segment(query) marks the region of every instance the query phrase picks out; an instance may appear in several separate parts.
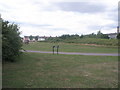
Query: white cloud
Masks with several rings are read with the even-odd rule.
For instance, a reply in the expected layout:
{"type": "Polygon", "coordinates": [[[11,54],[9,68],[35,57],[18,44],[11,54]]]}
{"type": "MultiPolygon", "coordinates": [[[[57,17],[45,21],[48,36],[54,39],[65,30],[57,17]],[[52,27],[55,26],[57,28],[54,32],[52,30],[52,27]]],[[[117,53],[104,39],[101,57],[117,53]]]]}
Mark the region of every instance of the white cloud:
{"type": "MultiPolygon", "coordinates": [[[[66,11],[63,9],[62,11],[61,7],[56,5],[56,0],[1,0],[0,3],[0,11],[4,20],[8,20],[9,21],[14,22],[20,25],[20,31],[22,31],[22,36],[27,35],[36,35],[57,36],[64,34],[86,34],[94,32],[97,32],[102,27],[101,31],[104,33],[109,33],[116,32],[116,29],[111,26],[117,26],[117,10],[118,0],[103,0],[97,1],[93,0],[87,1],[89,0],[83,1],[85,0],[75,0],[77,1],[70,0],[72,1],[57,0],[57,2],[80,2],[80,1],[83,2],[90,3],[94,5],[100,4],[101,6],[105,4],[105,8],[101,7],[102,8],[106,10],[103,12],[97,11],[97,13],[89,13],[91,12],[86,13],[73,11],[66,11]],[[43,25],[44,27],[40,26],[43,25]],[[109,25],[109,30],[108,28],[109,25]]],[[[72,7],[74,6],[69,6],[72,7]]]]}

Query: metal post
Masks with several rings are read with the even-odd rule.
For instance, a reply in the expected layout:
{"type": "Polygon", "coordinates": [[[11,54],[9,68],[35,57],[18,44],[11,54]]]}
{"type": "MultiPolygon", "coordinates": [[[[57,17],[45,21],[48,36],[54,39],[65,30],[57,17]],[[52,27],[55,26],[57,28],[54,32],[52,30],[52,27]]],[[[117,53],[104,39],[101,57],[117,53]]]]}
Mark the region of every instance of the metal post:
{"type": "Polygon", "coordinates": [[[54,55],[54,50],[55,46],[53,46],[53,53],[54,55]]]}
{"type": "Polygon", "coordinates": [[[58,55],[59,44],[57,47],[57,53],[58,55]]]}

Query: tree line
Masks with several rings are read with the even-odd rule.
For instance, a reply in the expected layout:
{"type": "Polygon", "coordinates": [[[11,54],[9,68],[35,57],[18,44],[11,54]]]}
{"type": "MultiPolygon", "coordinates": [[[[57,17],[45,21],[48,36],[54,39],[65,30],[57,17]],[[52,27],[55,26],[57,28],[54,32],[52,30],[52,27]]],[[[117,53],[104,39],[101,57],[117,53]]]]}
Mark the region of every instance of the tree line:
{"type": "Polygon", "coordinates": [[[108,35],[104,34],[100,31],[98,31],[96,35],[95,33],[84,35],[72,34],[74,35],[65,34],[58,37],[56,37],[52,38],[54,37],[48,38],[48,42],[50,40],[56,41],[59,41],[69,39],[78,39],[82,38],[80,39],[85,38],[98,38],[105,39],[109,39],[108,35]]]}
{"type": "Polygon", "coordinates": [[[70,34],[60,36],[59,38],[63,39],[72,38],[77,38],[75,39],[80,38],[98,38],[105,39],[109,39],[108,35],[104,34],[100,31],[98,31],[97,34],[92,33],[92,34],[83,35],[79,36],[78,34],[72,35],[68,35],[70,34]]]}

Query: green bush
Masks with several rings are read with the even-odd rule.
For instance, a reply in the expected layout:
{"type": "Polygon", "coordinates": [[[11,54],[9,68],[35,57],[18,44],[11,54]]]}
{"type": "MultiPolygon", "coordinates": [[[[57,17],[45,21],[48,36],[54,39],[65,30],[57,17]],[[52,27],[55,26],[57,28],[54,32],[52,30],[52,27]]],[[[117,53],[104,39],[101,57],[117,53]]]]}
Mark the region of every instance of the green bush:
{"type": "Polygon", "coordinates": [[[18,35],[20,35],[19,28],[16,24],[11,24],[7,21],[2,21],[2,60],[5,61],[14,61],[16,57],[20,55],[20,51],[22,44],[21,37],[18,35]]]}

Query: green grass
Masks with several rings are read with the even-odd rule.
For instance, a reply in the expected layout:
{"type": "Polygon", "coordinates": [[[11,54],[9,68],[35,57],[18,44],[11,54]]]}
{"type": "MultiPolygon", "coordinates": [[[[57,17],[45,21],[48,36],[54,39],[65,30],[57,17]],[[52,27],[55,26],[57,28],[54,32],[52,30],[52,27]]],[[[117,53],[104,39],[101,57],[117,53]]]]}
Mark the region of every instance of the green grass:
{"type": "Polygon", "coordinates": [[[71,55],[56,55],[48,54],[30,53],[24,53],[18,60],[18,61],[13,63],[7,62],[4,64],[3,65],[3,88],[48,88],[93,88],[114,88],[118,87],[118,57],[112,56],[91,56],[71,55]]]}
{"type": "Polygon", "coordinates": [[[118,47],[116,46],[96,46],[92,45],[94,46],[90,45],[84,45],[72,43],[55,43],[41,42],[33,42],[35,43],[31,43],[27,45],[24,44],[23,47],[24,49],[29,50],[35,50],[48,51],[52,51],[52,46],[55,45],[59,45],[60,46],[59,51],[62,52],[77,52],[92,53],[118,53],[118,47]]]}
{"type": "Polygon", "coordinates": [[[91,44],[104,45],[114,46],[118,46],[118,39],[102,39],[98,38],[100,39],[96,38],[81,38],[83,39],[77,38],[79,39],[71,39],[65,40],[62,42],[73,43],[78,43],[87,44],[91,44]]]}

